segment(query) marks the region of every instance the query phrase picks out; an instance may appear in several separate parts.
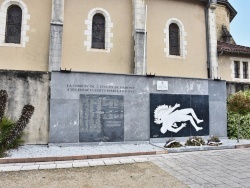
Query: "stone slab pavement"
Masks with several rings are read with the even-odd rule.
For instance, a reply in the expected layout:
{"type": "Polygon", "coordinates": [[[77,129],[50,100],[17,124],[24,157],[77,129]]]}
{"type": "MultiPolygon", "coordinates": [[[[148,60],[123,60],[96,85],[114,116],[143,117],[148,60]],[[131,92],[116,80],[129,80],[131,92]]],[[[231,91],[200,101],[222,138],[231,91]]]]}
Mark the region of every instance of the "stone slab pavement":
{"type": "Polygon", "coordinates": [[[192,188],[198,188],[205,187],[211,188],[215,187],[222,188],[241,187],[239,188],[250,187],[250,149],[232,149],[228,150],[204,151],[197,152],[179,153],[158,156],[149,160],[151,161],[187,185],[192,188]]]}
{"type": "Polygon", "coordinates": [[[143,162],[152,162],[187,185],[192,188],[198,188],[207,187],[211,188],[215,187],[222,188],[240,187],[241,188],[250,187],[250,149],[230,149],[226,150],[198,151],[193,152],[177,153],[142,156],[117,157],[113,158],[90,159],[84,160],[60,161],[45,162],[25,163],[12,163],[0,164],[0,172],[45,169],[68,168],[88,167],[104,165],[115,165],[132,163],[143,162]]]}

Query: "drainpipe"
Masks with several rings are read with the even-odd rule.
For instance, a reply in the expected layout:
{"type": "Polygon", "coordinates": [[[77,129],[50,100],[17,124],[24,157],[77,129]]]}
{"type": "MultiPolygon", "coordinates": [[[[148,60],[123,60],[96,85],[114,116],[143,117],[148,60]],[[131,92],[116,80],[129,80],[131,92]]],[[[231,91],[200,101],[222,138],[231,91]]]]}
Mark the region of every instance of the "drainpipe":
{"type": "Polygon", "coordinates": [[[209,9],[211,2],[211,0],[208,0],[207,6],[205,8],[205,17],[206,33],[206,38],[207,54],[207,70],[208,78],[211,78],[211,63],[209,49],[210,49],[209,36],[209,20],[208,22],[209,18],[208,9],[209,9]]]}
{"type": "Polygon", "coordinates": [[[146,52],[147,38],[147,5],[145,5],[145,21],[144,36],[144,53],[143,58],[144,56],[143,65],[144,63],[143,70],[143,74],[146,74],[147,73],[146,66],[146,52]]]}

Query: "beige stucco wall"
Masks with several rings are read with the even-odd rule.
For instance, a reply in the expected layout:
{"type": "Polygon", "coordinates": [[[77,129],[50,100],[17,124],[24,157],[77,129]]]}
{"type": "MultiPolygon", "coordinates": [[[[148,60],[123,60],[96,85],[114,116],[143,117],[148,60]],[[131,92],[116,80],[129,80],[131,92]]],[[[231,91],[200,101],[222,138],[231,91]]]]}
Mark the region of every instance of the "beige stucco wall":
{"type": "Polygon", "coordinates": [[[206,49],[206,39],[205,20],[204,5],[198,1],[194,0],[185,1],[187,0],[147,0],[146,3],[148,7],[148,21],[147,30],[148,36],[147,47],[148,63],[148,68],[147,72],[150,73],[150,72],[157,75],[172,76],[184,77],[207,78],[206,49]],[[164,52],[165,44],[164,39],[166,34],[162,31],[165,29],[167,21],[172,18],[176,18],[182,22],[185,28],[187,45],[186,47],[187,53],[185,59],[177,58],[172,58],[166,57],[166,53],[164,52]]]}
{"type": "Polygon", "coordinates": [[[63,34],[62,67],[63,68],[71,69],[77,71],[103,72],[116,73],[132,73],[133,67],[133,49],[132,26],[132,0],[111,0],[107,1],[99,0],[79,0],[74,3],[70,0],[66,0],[65,3],[64,26],[63,34]],[[114,27],[110,29],[113,34],[113,38],[110,39],[113,44],[110,53],[103,50],[87,51],[87,47],[83,45],[85,40],[86,42],[87,36],[83,34],[87,28],[84,20],[87,20],[89,11],[98,7],[104,9],[109,13],[114,27]]]}
{"type": "Polygon", "coordinates": [[[219,70],[221,79],[228,81],[237,82],[242,82],[249,83],[250,81],[250,62],[250,58],[247,56],[241,55],[237,55],[223,54],[218,57],[219,70]],[[240,62],[240,71],[239,69],[240,78],[234,78],[234,61],[236,61],[240,62]],[[246,79],[243,78],[243,62],[248,62],[248,78],[246,79]]]}
{"type": "Polygon", "coordinates": [[[234,81],[232,79],[232,74],[231,63],[230,56],[227,55],[223,55],[218,57],[219,72],[219,76],[220,76],[222,80],[230,81],[234,81]]]}
{"type": "MultiPolygon", "coordinates": [[[[24,70],[47,71],[48,69],[49,45],[50,27],[52,0],[26,0],[23,1],[26,5],[28,9],[28,14],[30,15],[30,19],[27,21],[27,25],[30,27],[28,31],[26,36],[30,37],[28,42],[26,42],[26,47],[4,46],[0,46],[0,69],[24,70]]],[[[2,4],[4,0],[0,0],[0,4],[2,4]]]]}
{"type": "Polygon", "coordinates": [[[217,35],[217,39],[220,40],[221,40],[222,29],[222,25],[225,25],[230,32],[230,14],[228,10],[227,11],[226,7],[221,5],[217,5],[216,12],[216,23],[217,35]]]}

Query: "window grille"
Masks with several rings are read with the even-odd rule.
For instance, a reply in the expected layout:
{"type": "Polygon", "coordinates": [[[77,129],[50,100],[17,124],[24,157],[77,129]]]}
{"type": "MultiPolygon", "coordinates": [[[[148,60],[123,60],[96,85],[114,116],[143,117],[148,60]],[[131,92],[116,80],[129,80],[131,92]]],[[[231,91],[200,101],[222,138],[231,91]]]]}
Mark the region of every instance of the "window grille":
{"type": "Polygon", "coordinates": [[[92,48],[101,49],[105,49],[105,17],[101,14],[98,14],[94,15],[92,23],[92,48]]]}
{"type": "Polygon", "coordinates": [[[21,33],[22,15],[22,10],[19,6],[13,5],[14,6],[10,6],[7,11],[6,25],[5,42],[8,43],[15,43],[20,44],[21,37],[21,33]]]}
{"type": "Polygon", "coordinates": [[[179,28],[177,24],[173,23],[169,25],[169,45],[170,55],[175,55],[179,56],[180,54],[180,37],[179,28]]]}

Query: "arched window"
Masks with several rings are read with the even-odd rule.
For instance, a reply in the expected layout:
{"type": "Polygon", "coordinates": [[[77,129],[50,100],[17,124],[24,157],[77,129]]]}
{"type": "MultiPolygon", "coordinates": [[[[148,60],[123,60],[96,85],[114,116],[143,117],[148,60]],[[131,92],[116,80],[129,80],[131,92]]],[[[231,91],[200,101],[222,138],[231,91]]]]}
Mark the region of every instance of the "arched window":
{"type": "Polygon", "coordinates": [[[19,6],[15,5],[13,5],[9,7],[7,11],[6,24],[5,43],[15,43],[20,44],[21,38],[21,34],[22,16],[22,10],[19,6]]]}
{"type": "Polygon", "coordinates": [[[105,17],[101,14],[96,14],[93,16],[92,25],[92,43],[91,47],[93,48],[100,49],[105,49],[105,17]]]}
{"type": "Polygon", "coordinates": [[[180,34],[178,25],[174,23],[171,23],[169,26],[169,54],[171,55],[175,55],[179,56],[180,54],[180,34]]]}

